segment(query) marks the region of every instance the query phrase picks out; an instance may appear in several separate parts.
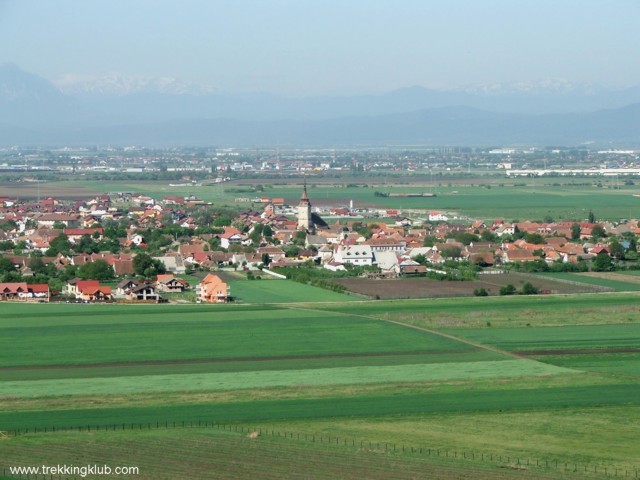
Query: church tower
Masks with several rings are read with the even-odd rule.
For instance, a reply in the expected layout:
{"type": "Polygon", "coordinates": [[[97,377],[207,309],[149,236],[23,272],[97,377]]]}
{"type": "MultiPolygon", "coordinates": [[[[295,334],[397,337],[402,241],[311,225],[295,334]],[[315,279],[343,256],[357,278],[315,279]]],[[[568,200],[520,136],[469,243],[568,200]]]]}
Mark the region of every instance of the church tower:
{"type": "Polygon", "coordinates": [[[303,230],[308,230],[312,229],[313,225],[311,217],[311,204],[307,195],[306,180],[305,180],[303,192],[297,209],[298,217],[298,229],[303,230]]]}

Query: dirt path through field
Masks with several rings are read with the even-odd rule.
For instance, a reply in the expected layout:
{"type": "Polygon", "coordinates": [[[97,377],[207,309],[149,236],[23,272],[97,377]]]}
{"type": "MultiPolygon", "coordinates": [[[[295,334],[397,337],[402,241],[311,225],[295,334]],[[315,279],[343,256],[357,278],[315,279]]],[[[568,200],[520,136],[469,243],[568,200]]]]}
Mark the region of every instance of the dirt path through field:
{"type": "MultiPolygon", "coordinates": [[[[390,323],[396,324],[401,326],[425,332],[446,338],[472,346],[476,348],[493,352],[502,355],[517,359],[523,359],[526,357],[490,346],[478,343],[439,331],[413,325],[393,320],[383,319],[368,315],[349,313],[343,315],[346,315],[358,317],[390,323]]],[[[292,309],[311,311],[321,313],[327,313],[325,311],[309,308],[292,307],[292,309]]],[[[342,313],[340,312],[331,312],[334,313],[342,313]]]]}

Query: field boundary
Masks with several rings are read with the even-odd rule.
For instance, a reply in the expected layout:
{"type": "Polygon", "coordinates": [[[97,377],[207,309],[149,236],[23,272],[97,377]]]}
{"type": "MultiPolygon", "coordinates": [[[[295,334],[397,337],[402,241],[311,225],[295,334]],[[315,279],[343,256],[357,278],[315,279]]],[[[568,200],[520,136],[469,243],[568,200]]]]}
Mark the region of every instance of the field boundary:
{"type": "MultiPolygon", "coordinates": [[[[157,430],[190,429],[199,428],[213,429],[245,435],[254,440],[260,437],[274,437],[287,439],[293,441],[357,448],[388,454],[411,454],[432,457],[440,457],[493,464],[497,467],[517,470],[542,469],[551,469],[568,473],[593,475],[602,474],[611,477],[640,479],[640,467],[620,467],[613,465],[603,465],[563,461],[559,458],[547,459],[504,455],[471,451],[400,444],[396,442],[383,442],[349,438],[336,436],[284,431],[258,427],[248,427],[236,424],[225,424],[203,421],[184,421],[178,422],[166,421],[153,423],[132,423],[93,425],[70,427],[40,427],[5,431],[8,438],[26,435],[65,433],[78,432],[78,433],[157,430]]],[[[33,475],[9,476],[6,465],[0,465],[3,470],[3,478],[23,478],[38,479],[33,475]]],[[[49,479],[49,475],[42,478],[49,479]]]]}
{"type": "Polygon", "coordinates": [[[592,293],[604,292],[602,293],[616,292],[615,288],[592,284],[561,278],[558,278],[552,275],[548,277],[535,274],[536,273],[522,272],[516,272],[520,275],[533,279],[539,280],[543,278],[550,278],[554,281],[560,283],[588,288],[597,291],[592,293]]]}
{"type": "MultiPolygon", "coordinates": [[[[407,328],[413,329],[445,338],[475,347],[475,348],[488,351],[520,360],[525,358],[514,353],[502,350],[491,346],[478,343],[439,331],[417,326],[394,320],[379,318],[367,315],[350,313],[348,315],[364,318],[375,321],[394,324],[407,328]]],[[[300,308],[298,309],[312,311],[320,311],[315,309],[305,308],[300,308]]]]}
{"type": "Polygon", "coordinates": [[[515,359],[523,359],[524,357],[512,352],[505,351],[492,346],[478,343],[446,333],[397,321],[395,320],[383,319],[382,321],[399,325],[408,328],[410,328],[436,335],[443,337],[469,345],[479,349],[486,350],[502,355],[511,357],[515,359]]]}

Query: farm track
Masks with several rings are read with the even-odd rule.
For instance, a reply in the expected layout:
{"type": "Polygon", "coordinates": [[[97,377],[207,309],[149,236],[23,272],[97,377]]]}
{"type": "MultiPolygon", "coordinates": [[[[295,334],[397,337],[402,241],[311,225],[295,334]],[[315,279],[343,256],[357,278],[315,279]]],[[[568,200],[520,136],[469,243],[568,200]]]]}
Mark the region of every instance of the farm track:
{"type": "MultiPolygon", "coordinates": [[[[383,319],[377,317],[366,315],[351,313],[348,315],[388,323],[395,324],[407,328],[414,329],[459,342],[473,347],[482,350],[488,351],[516,359],[523,359],[524,357],[515,353],[506,351],[487,345],[478,343],[436,330],[425,328],[393,320],[383,319]]],[[[307,308],[303,310],[314,311],[320,311],[318,310],[307,308]]]]}

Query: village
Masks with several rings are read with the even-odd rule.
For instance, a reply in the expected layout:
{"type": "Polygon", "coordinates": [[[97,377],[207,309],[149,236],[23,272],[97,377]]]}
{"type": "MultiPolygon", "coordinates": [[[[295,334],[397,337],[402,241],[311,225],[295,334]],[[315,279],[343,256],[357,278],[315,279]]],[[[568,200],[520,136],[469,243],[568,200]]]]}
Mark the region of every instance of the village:
{"type": "Polygon", "coordinates": [[[49,197],[38,202],[24,202],[0,196],[0,300],[40,302],[58,301],[79,303],[102,302],[158,303],[182,299],[175,293],[192,292],[188,299],[200,303],[226,303],[234,299],[221,271],[244,272],[249,280],[259,275],[286,279],[279,271],[301,268],[340,272],[371,279],[424,276],[446,280],[457,279],[463,266],[474,275],[484,270],[514,268],[532,271],[562,271],[611,270],[621,260],[636,259],[636,237],[640,232],[637,221],[598,223],[593,216],[584,222],[522,222],[492,221],[450,222],[447,213],[425,210],[422,216],[406,216],[396,209],[377,212],[382,219],[365,219],[351,205],[347,208],[313,208],[304,184],[298,205],[290,206],[281,198],[262,197],[251,203],[252,208],[230,218],[193,197],[166,196],[161,199],[130,193],[104,194],[89,200],[64,201],[49,197]]]}

